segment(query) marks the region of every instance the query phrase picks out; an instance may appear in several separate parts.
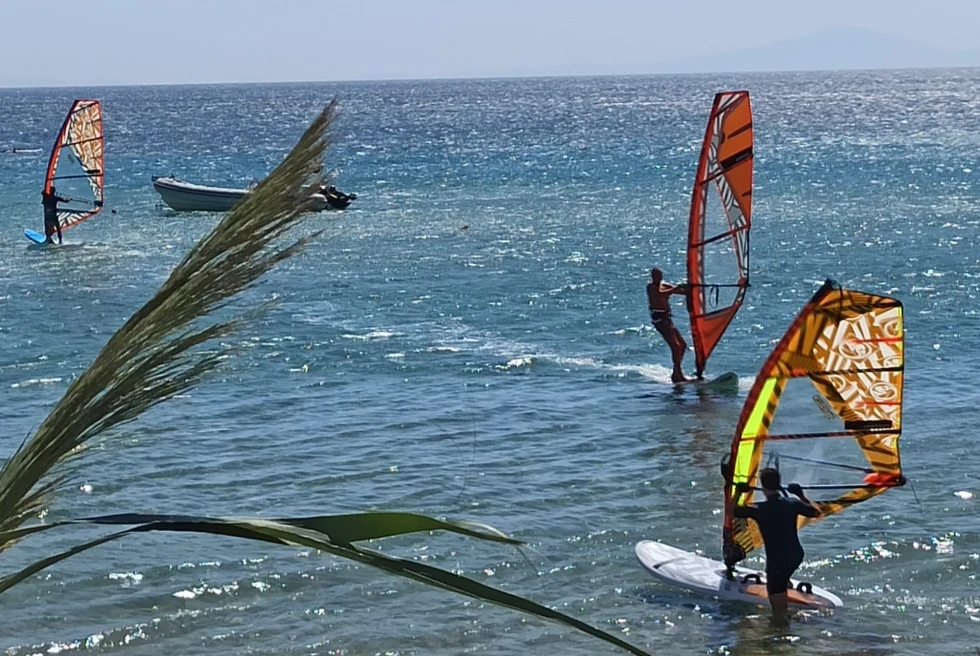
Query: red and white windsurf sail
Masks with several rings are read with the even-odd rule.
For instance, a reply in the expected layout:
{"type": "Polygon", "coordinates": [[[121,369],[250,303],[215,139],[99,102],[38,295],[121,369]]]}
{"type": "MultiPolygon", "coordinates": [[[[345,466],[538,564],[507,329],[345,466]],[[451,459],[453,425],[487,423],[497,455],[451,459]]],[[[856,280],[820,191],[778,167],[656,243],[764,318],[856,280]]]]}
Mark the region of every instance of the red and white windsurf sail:
{"type": "Polygon", "coordinates": [[[49,194],[54,187],[58,196],[71,199],[68,203],[59,205],[58,216],[62,231],[93,217],[102,209],[104,197],[104,139],[101,104],[96,100],[76,100],[64,121],[50,155],[43,190],[49,194]]]}
{"type": "Polygon", "coordinates": [[[719,92],[715,97],[708,123],[696,174],[689,223],[687,266],[690,289],[688,306],[698,377],[703,373],[707,360],[742,304],[749,284],[749,236],[751,223],[753,164],[753,134],[751,108],[748,91],[719,92]]]}

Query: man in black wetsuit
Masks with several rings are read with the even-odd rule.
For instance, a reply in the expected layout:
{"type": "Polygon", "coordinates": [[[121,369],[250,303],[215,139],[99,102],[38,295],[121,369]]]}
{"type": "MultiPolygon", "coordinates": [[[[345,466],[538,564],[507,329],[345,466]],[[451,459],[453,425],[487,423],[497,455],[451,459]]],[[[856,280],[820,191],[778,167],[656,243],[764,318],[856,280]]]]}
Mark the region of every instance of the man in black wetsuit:
{"type": "Polygon", "coordinates": [[[57,206],[59,202],[64,203],[70,202],[70,199],[63,198],[56,195],[56,188],[52,186],[49,193],[42,191],[42,204],[44,212],[44,231],[47,243],[54,243],[52,237],[56,232],[58,236],[58,243],[62,244],[62,237],[59,219],[57,213],[57,206]]]}
{"type": "Polygon", "coordinates": [[[804,552],[797,535],[797,516],[816,518],[821,512],[806,498],[800,485],[793,483],[787,486],[787,491],[799,498],[794,500],[783,494],[779,472],[772,468],[765,468],[760,473],[759,477],[766,499],[763,503],[741,506],[734,505],[738,497],[751,490],[746,484],[740,483],[730,501],[732,514],[736,517],[752,519],[757,523],[764,541],[766,554],[766,583],[768,595],[774,616],[783,616],[787,609],[787,590],[790,579],[803,560],[804,552]]]}

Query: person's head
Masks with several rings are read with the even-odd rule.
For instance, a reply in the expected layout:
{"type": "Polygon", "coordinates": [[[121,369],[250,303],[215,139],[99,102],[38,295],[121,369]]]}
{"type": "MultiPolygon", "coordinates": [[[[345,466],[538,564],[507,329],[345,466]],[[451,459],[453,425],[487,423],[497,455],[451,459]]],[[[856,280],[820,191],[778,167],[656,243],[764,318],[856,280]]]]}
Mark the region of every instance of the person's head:
{"type": "Polygon", "coordinates": [[[651,269],[651,278],[654,283],[660,283],[663,278],[663,273],[661,269],[655,267],[651,269]]]}
{"type": "Polygon", "coordinates": [[[54,194],[56,193],[56,187],[53,185],[52,185],[49,193],[53,195],[54,194]]]}
{"type": "Polygon", "coordinates": [[[765,493],[768,494],[778,494],[781,488],[781,478],[778,470],[768,467],[762,470],[759,475],[759,479],[765,493]]]}

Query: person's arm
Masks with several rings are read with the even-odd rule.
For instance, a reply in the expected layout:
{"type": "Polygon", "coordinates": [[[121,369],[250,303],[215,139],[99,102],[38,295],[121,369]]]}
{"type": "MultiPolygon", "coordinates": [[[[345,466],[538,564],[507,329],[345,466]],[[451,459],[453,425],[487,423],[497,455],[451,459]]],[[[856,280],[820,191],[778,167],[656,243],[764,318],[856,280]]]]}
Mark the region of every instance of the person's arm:
{"type": "Polygon", "coordinates": [[[735,517],[742,518],[753,518],[755,515],[755,507],[752,505],[737,505],[737,500],[745,493],[751,491],[751,487],[744,483],[738,483],[736,487],[735,493],[729,498],[726,507],[726,514],[730,514],[735,517]]]}
{"type": "Polygon", "coordinates": [[[672,285],[665,283],[660,283],[660,292],[666,295],[685,294],[687,293],[688,284],[672,285]]]}
{"type": "Polygon", "coordinates": [[[795,495],[800,503],[799,514],[812,518],[820,517],[821,512],[805,495],[801,486],[795,482],[787,486],[787,491],[795,495]]]}

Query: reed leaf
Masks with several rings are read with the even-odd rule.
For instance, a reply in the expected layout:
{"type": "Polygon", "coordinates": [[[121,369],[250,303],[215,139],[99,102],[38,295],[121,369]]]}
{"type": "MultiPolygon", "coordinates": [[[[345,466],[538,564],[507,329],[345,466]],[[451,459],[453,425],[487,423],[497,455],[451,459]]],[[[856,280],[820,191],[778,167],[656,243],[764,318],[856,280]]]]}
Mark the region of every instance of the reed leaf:
{"type": "Polygon", "coordinates": [[[140,525],[163,521],[174,523],[214,522],[231,525],[240,521],[255,524],[264,521],[322,534],[334,544],[342,545],[415,533],[441,531],[451,532],[470,537],[523,547],[524,542],[510,537],[492,527],[475,522],[445,521],[414,513],[392,512],[366,512],[358,513],[291,518],[275,518],[266,520],[258,518],[207,518],[185,515],[125,513],[65,520],[43,524],[36,524],[0,533],[0,541],[16,541],[33,534],[71,525],[86,524],[113,525],[140,525]]]}
{"type": "Polygon", "coordinates": [[[161,515],[116,515],[73,520],[21,529],[16,537],[65,525],[83,523],[117,525],[140,522],[130,528],[95,539],[39,561],[18,572],[0,578],[0,593],[48,567],[79,553],[131,534],[156,531],[201,533],[246,539],[286,546],[311,548],[379,569],[391,574],[489,603],[522,612],[578,630],[638,656],[651,656],[644,651],[613,635],[575,618],[522,597],[491,587],[468,578],[427,564],[390,556],[351,544],[356,538],[367,539],[386,536],[385,526],[392,526],[389,536],[422,531],[445,530],[490,540],[517,543],[495,531],[486,533],[465,525],[442,521],[409,513],[366,513],[361,514],[284,519],[214,518],[161,515]],[[331,529],[349,541],[339,544],[319,528],[331,529]]]}

